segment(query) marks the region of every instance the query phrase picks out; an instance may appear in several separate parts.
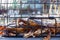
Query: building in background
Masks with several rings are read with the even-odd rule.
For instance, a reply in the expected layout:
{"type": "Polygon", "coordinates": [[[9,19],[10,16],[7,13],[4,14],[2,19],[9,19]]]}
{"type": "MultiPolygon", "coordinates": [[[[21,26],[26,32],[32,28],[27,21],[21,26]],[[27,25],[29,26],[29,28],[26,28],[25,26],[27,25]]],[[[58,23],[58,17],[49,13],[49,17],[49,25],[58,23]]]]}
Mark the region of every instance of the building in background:
{"type": "Polygon", "coordinates": [[[15,21],[16,17],[19,18],[17,17],[23,18],[27,18],[31,16],[39,17],[44,16],[45,17],[52,16],[59,17],[60,13],[59,15],[60,11],[60,0],[0,0],[0,16],[2,16],[4,17],[2,18],[7,17],[4,19],[6,24],[7,21],[7,23],[11,21],[10,19],[14,19],[15,21]],[[5,20],[6,18],[7,20],[8,21],[5,20]]]}

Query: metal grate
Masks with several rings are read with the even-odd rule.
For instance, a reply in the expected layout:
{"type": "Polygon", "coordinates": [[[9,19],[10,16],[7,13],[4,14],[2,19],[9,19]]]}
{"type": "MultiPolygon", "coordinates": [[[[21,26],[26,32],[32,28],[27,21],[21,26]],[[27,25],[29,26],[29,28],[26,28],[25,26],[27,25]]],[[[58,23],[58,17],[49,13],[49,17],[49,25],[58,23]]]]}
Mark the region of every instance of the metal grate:
{"type": "MultiPolygon", "coordinates": [[[[23,18],[35,17],[37,14],[37,16],[40,15],[38,16],[46,15],[47,14],[49,18],[50,13],[49,15],[50,4],[51,4],[50,0],[29,0],[31,1],[25,0],[26,1],[22,0],[0,0],[0,15],[2,15],[1,18],[4,18],[4,25],[6,23],[7,25],[10,21],[11,23],[11,20],[13,20],[17,21],[17,18],[23,18]],[[45,5],[44,6],[44,4],[45,4],[45,5]],[[45,11],[46,11],[46,12],[45,13],[45,11]]],[[[58,2],[54,3],[59,6],[60,5],[60,1],[58,0],[58,2]]],[[[42,22],[42,19],[45,19],[43,18],[39,18],[37,19],[41,19],[42,22]]],[[[59,18],[60,20],[60,17],[56,17],[54,18],[59,18]]],[[[52,4],[54,4],[53,2],[52,4]]],[[[35,18],[31,18],[33,19],[35,18]]],[[[51,19],[53,19],[52,17],[51,19]]],[[[53,9],[54,9],[54,8],[53,7],[53,9]]],[[[57,8],[56,7],[56,9],[57,9],[57,8]]],[[[55,20],[56,22],[56,19],[55,20]]],[[[17,24],[17,23],[16,22],[16,24],[17,24]]]]}

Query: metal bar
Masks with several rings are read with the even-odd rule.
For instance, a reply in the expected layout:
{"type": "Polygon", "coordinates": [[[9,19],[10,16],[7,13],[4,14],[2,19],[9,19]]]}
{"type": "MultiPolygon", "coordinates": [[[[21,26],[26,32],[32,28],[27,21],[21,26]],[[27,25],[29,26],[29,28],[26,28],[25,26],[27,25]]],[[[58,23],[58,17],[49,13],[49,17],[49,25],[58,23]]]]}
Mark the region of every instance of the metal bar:
{"type": "Polygon", "coordinates": [[[28,19],[56,19],[53,17],[31,17],[28,19]]]}

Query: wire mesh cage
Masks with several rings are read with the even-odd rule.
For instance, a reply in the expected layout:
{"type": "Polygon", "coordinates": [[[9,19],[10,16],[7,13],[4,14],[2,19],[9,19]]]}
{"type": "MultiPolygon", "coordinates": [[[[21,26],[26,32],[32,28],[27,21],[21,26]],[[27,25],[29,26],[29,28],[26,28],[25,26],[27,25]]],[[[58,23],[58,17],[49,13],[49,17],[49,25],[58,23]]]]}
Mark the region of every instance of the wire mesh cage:
{"type": "MultiPolygon", "coordinates": [[[[25,34],[29,33],[33,35],[28,35],[31,36],[34,35],[33,37],[37,36],[37,35],[39,36],[46,36],[50,31],[52,34],[51,34],[52,36],[57,36],[57,34],[60,34],[59,32],[60,32],[59,29],[60,29],[59,27],[60,27],[59,25],[60,25],[60,21],[59,20],[60,20],[60,1],[59,0],[0,0],[0,25],[1,25],[1,30],[3,30],[4,33],[3,33],[3,36],[12,36],[13,35],[13,36],[19,36],[20,35],[20,36],[23,35],[24,36],[25,34]],[[40,31],[41,30],[41,35],[35,34],[35,31],[40,31]],[[55,24],[53,20],[51,23],[48,23],[49,19],[51,20],[51,19],[54,19],[55,20],[55,24]],[[40,21],[35,21],[35,20],[33,20],[33,19],[40,19],[40,21]],[[43,33],[45,30],[47,33],[43,33]],[[46,21],[45,24],[43,22],[46,21]],[[48,25],[45,25],[45,24],[48,24],[48,25]],[[31,19],[29,18],[32,17],[31,19]],[[51,25],[53,25],[53,27],[51,25]],[[39,30],[37,30],[38,28],[39,30]],[[36,18],[36,17],[38,17],[36,18]],[[45,20],[43,21],[43,20],[45,20]],[[41,24],[39,25],[39,24],[41,24]],[[2,27],[4,27],[2,28],[2,27]],[[37,27],[35,28],[35,27],[37,27]],[[48,29],[50,29],[48,30],[48,29]],[[13,30],[11,31],[11,30],[13,30]],[[31,20],[32,19],[32,20],[31,20]],[[47,19],[48,19],[48,20],[47,19]],[[44,25],[43,24],[44,24],[44,25]],[[40,29],[39,28],[40,28],[40,29]],[[34,34],[33,33],[34,33],[34,34]],[[23,34],[24,34],[24,35],[23,34]]],[[[59,37],[60,35],[58,35],[59,37]]],[[[1,32],[2,33],[2,32],[1,32]]],[[[39,33],[39,32],[38,32],[39,33]]]]}

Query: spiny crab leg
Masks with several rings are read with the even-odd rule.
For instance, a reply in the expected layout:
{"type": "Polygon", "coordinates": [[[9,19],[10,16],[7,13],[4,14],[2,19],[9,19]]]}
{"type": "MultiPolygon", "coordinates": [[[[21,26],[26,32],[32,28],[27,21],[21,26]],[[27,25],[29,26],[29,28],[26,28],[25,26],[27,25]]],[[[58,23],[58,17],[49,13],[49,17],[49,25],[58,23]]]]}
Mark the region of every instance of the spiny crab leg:
{"type": "Polygon", "coordinates": [[[43,29],[45,30],[40,29],[36,30],[33,34],[35,36],[36,36],[40,35],[46,32],[47,32],[48,29],[43,29]],[[42,33],[41,32],[42,30],[42,33]]]}
{"type": "Polygon", "coordinates": [[[31,31],[25,34],[24,35],[25,38],[27,38],[33,35],[33,31],[32,33],[31,31]]]}
{"type": "Polygon", "coordinates": [[[42,39],[44,40],[50,40],[51,36],[51,32],[52,31],[48,30],[48,35],[47,36],[42,39]]]}
{"type": "MultiPolygon", "coordinates": [[[[35,32],[31,32],[31,31],[25,34],[24,35],[25,38],[31,37],[29,36],[35,37],[41,34],[41,29],[37,29],[35,32]]],[[[46,30],[42,30],[42,33],[46,32],[48,29],[44,29],[46,30]]]]}

